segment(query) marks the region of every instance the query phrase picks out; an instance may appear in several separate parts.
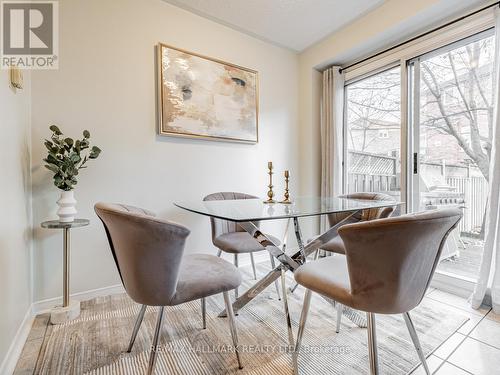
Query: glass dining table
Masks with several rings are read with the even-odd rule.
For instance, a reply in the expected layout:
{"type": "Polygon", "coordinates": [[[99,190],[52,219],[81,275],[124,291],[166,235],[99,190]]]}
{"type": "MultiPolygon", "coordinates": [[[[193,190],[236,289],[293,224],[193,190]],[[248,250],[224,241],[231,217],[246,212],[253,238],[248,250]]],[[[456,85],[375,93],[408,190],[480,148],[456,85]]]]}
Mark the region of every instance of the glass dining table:
{"type": "MultiPolygon", "coordinates": [[[[382,200],[354,199],[342,197],[321,198],[317,197],[298,197],[290,204],[275,203],[269,204],[260,199],[217,200],[211,201],[194,200],[174,203],[179,208],[198,214],[219,219],[236,222],[243,229],[251,235],[274,257],[279,261],[278,265],[243,294],[237,298],[233,304],[235,314],[280,277],[283,291],[283,301],[287,324],[289,342],[292,347],[294,342],[288,303],[285,279],[287,272],[293,272],[299,267],[306,262],[308,256],[313,253],[326,243],[338,235],[337,230],[342,225],[357,222],[361,220],[363,210],[396,206],[402,204],[394,201],[382,200]],[[332,214],[345,213],[344,219],[307,243],[303,241],[299,220],[301,218],[332,214]],[[294,252],[287,252],[287,232],[282,244],[274,243],[272,238],[261,232],[258,223],[269,220],[288,220],[286,227],[286,233],[292,220],[298,247],[294,252]]],[[[344,314],[360,327],[367,325],[364,317],[349,309],[344,308],[344,314]]],[[[225,310],[218,316],[226,316],[225,310]]],[[[333,305],[336,301],[330,301],[333,305]]]]}

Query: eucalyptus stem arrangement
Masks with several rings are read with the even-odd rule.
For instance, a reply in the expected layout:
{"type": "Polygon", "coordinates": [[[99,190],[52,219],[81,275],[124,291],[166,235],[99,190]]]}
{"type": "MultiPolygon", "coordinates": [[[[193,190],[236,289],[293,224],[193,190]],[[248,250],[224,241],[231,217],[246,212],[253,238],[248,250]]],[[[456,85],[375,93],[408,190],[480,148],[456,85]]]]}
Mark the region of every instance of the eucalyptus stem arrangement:
{"type": "Polygon", "coordinates": [[[55,125],[51,125],[49,128],[52,132],[50,140],[46,139],[44,144],[48,151],[47,157],[43,159],[46,162],[45,167],[54,173],[53,180],[55,186],[64,191],[71,191],[78,182],[77,177],[81,169],[87,168],[86,164],[89,160],[97,158],[101,152],[100,148],[96,146],[90,147],[90,133],[87,129],[83,131],[83,138],[75,140],[64,136],[60,129],[55,125]]]}

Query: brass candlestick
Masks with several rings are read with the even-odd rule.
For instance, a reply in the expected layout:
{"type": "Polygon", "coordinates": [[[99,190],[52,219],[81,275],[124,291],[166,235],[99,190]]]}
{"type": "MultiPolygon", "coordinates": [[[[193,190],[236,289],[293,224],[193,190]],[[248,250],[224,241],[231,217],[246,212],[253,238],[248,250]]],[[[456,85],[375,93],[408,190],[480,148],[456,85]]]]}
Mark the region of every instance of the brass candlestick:
{"type": "Polygon", "coordinates": [[[272,173],[273,167],[272,162],[268,162],[268,166],[269,172],[268,171],[269,177],[269,186],[268,184],[269,189],[267,193],[268,199],[263,203],[270,204],[275,203],[275,200],[273,200],[274,194],[273,189],[272,191],[273,186],[272,181],[272,177],[273,171],[272,173]]]}
{"type": "Polygon", "coordinates": [[[284,200],[279,203],[286,204],[290,204],[292,203],[289,198],[289,186],[288,188],[289,180],[289,171],[287,170],[284,171],[285,181],[285,187],[284,200]]]}

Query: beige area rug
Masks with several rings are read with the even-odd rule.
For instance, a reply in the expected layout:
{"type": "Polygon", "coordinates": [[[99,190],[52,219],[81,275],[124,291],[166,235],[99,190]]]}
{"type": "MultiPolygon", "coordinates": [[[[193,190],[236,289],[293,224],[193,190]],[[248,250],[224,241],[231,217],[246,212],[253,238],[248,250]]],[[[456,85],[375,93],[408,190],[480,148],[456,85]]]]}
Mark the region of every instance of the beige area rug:
{"type": "MultiPolygon", "coordinates": [[[[282,302],[276,299],[274,284],[243,309],[236,318],[244,370],[238,370],[235,356],[232,349],[227,319],[217,317],[223,306],[222,296],[215,296],[207,299],[207,330],[202,330],[201,323],[200,302],[196,301],[179,306],[166,308],[164,322],[161,334],[161,351],[158,356],[156,374],[228,374],[233,373],[258,375],[271,374],[292,374],[291,355],[286,352],[287,334],[282,302]]],[[[47,325],[40,341],[38,352],[32,355],[34,363],[30,365],[27,358],[21,358],[19,362],[36,374],[140,374],[145,372],[158,308],[148,308],[132,353],[125,352],[135,319],[140,307],[129,299],[125,293],[97,298],[82,303],[82,312],[79,318],[69,323],[58,326],[47,325]]],[[[369,374],[366,329],[359,328],[344,317],[340,334],[335,333],[335,309],[319,296],[314,294],[303,344],[306,351],[299,358],[301,374],[369,374]]],[[[377,315],[377,330],[380,368],[382,374],[406,374],[419,363],[404,322],[400,316],[385,316],[377,315]]],[[[426,355],[431,352],[450,336],[467,320],[466,313],[462,315],[457,310],[429,299],[424,299],[423,304],[412,313],[426,355]]],[[[299,288],[289,298],[295,336],[296,334],[303,296],[303,289],[299,288]]],[[[245,268],[243,272],[245,279],[243,289],[253,284],[249,270],[245,268]]],[[[34,327],[40,328],[47,319],[47,315],[38,317],[34,327]]],[[[266,264],[257,267],[261,277],[267,271],[266,264]]],[[[29,340],[24,353],[32,353],[36,350],[29,347],[29,340]]]]}

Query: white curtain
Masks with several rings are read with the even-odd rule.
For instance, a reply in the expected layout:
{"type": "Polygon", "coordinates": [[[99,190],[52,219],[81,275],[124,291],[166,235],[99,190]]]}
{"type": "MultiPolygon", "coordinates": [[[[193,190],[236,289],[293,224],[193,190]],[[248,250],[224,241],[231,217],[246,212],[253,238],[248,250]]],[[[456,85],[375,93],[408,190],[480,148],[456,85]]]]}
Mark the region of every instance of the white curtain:
{"type": "Polygon", "coordinates": [[[500,313],[500,111],[500,11],[497,7],[496,12],[496,22],[495,26],[496,34],[496,66],[495,79],[496,87],[494,88],[496,97],[494,104],[493,136],[490,167],[489,196],[486,214],[485,231],[485,240],[484,249],[478,281],[471,299],[472,307],[478,308],[482,303],[488,287],[489,281],[492,280],[491,289],[493,308],[496,313],[500,313]]]}
{"type": "MultiPolygon", "coordinates": [[[[321,197],[330,197],[339,195],[342,191],[342,140],[344,95],[344,77],[338,66],[333,66],[323,72],[323,87],[321,103],[321,161],[322,165],[321,174],[321,197]]],[[[321,232],[325,231],[328,227],[326,217],[322,217],[320,226],[321,232]]]]}

